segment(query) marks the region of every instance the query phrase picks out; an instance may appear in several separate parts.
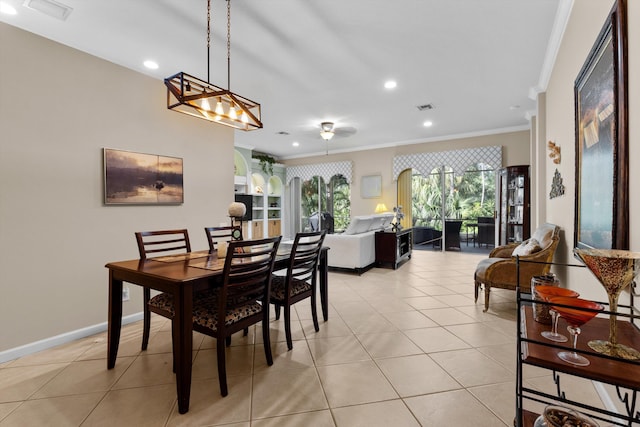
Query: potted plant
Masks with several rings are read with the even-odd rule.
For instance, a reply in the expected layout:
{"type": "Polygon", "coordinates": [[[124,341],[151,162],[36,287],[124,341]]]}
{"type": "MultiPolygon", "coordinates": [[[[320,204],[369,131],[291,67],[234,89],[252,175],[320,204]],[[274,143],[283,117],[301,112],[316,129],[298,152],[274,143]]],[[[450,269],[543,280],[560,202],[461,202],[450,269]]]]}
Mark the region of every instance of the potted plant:
{"type": "Polygon", "coordinates": [[[269,176],[273,176],[273,165],[276,160],[272,157],[266,154],[257,153],[253,153],[252,158],[259,160],[260,166],[263,172],[269,176]]]}

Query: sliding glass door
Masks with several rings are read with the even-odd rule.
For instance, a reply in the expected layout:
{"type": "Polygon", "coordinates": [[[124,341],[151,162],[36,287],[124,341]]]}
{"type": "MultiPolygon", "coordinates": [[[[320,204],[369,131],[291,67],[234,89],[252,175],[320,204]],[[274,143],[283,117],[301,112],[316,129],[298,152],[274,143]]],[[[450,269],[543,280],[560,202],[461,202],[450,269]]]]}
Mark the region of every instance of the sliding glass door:
{"type": "Polygon", "coordinates": [[[466,231],[468,224],[476,224],[478,217],[494,216],[495,206],[495,170],[483,164],[476,164],[471,167],[461,176],[454,175],[452,169],[447,167],[434,169],[429,175],[425,176],[414,170],[412,171],[411,194],[412,227],[424,227],[439,231],[443,231],[445,220],[461,222],[460,230],[466,231]]]}

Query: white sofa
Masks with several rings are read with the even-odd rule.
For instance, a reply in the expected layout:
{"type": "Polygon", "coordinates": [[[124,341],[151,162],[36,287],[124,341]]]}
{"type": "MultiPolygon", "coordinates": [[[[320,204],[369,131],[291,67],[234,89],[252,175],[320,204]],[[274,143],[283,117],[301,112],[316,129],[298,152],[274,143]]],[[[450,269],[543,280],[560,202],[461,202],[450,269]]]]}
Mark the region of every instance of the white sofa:
{"type": "Polygon", "coordinates": [[[394,217],[393,213],[379,214],[365,216],[356,216],[352,218],[350,224],[343,233],[326,235],[323,246],[329,247],[328,256],[328,263],[329,267],[354,270],[361,273],[372,266],[375,262],[375,232],[389,227],[394,217]]]}

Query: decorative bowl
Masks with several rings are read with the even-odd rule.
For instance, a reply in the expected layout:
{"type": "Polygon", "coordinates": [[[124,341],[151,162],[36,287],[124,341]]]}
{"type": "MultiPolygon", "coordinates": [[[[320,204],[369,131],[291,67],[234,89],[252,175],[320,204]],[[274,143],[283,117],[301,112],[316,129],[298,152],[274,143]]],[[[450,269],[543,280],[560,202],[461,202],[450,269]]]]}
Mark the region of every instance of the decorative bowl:
{"type": "Polygon", "coordinates": [[[554,405],[548,405],[541,416],[535,422],[534,427],[599,427],[598,423],[589,417],[574,410],[566,407],[554,405]]]}

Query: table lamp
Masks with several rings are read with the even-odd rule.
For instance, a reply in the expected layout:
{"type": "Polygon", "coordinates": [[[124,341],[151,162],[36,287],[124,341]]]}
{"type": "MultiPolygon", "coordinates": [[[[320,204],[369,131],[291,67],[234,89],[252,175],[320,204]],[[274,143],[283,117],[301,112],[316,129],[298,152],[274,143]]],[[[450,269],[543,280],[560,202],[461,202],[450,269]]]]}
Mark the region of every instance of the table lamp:
{"type": "Polygon", "coordinates": [[[388,212],[388,209],[384,203],[378,203],[375,208],[375,213],[381,213],[388,212]]]}

